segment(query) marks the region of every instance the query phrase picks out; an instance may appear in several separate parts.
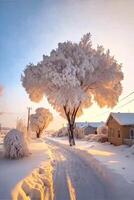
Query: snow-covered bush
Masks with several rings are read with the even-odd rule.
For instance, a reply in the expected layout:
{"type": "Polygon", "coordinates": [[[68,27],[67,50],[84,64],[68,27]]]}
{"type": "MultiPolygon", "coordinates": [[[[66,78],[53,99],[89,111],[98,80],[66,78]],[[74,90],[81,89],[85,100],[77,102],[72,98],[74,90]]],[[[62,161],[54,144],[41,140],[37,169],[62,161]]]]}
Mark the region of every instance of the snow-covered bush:
{"type": "Polygon", "coordinates": [[[16,129],[12,129],[12,130],[8,132],[4,139],[4,142],[5,156],[12,159],[22,158],[20,157],[28,156],[29,153],[28,148],[26,141],[24,137],[24,134],[16,129]]]}
{"type": "MultiPolygon", "coordinates": [[[[52,134],[53,137],[63,137],[68,136],[68,131],[69,131],[67,127],[64,127],[60,129],[52,134]]],[[[83,139],[84,137],[84,130],[85,129],[76,127],[74,130],[74,134],[75,138],[79,139],[83,139]]]]}
{"type": "Polygon", "coordinates": [[[108,134],[108,127],[104,125],[97,128],[97,134],[109,135],[108,134]]]}
{"type": "Polygon", "coordinates": [[[102,134],[91,134],[87,136],[84,138],[88,141],[93,142],[99,142],[103,143],[108,141],[108,137],[106,135],[102,134]]]}
{"type": "Polygon", "coordinates": [[[85,137],[86,140],[90,141],[94,141],[103,143],[108,141],[108,127],[104,125],[97,128],[97,134],[91,134],[85,137]]]}
{"type": "Polygon", "coordinates": [[[85,138],[86,141],[92,141],[95,135],[96,134],[88,134],[90,135],[86,135],[85,138]]]}
{"type": "Polygon", "coordinates": [[[52,136],[57,137],[61,137],[68,136],[68,131],[67,127],[64,127],[60,129],[52,134],[52,136]]]}
{"type": "Polygon", "coordinates": [[[79,127],[75,128],[74,133],[75,137],[78,139],[83,139],[84,137],[84,128],[77,128],[79,127]]]}

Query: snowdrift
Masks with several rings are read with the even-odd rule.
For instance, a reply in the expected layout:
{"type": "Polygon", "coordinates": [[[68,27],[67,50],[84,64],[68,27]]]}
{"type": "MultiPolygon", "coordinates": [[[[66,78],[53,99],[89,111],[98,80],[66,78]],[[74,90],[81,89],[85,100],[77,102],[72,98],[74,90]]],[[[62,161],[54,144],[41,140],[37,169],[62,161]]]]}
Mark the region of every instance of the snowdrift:
{"type": "Polygon", "coordinates": [[[19,183],[16,186],[13,190],[12,193],[12,199],[15,200],[52,200],[54,199],[53,184],[53,176],[52,178],[53,171],[53,165],[52,161],[48,161],[48,162],[43,163],[40,167],[34,170],[29,176],[24,179],[19,183]]]}

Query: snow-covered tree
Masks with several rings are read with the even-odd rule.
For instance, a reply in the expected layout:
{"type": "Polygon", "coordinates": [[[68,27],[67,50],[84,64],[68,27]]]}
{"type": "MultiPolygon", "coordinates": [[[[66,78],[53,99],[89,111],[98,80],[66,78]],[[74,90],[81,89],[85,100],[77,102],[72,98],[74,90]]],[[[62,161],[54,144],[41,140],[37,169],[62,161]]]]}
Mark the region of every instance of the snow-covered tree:
{"type": "Polygon", "coordinates": [[[36,132],[37,138],[39,138],[41,133],[42,133],[45,128],[47,128],[47,127],[52,120],[53,120],[53,116],[52,115],[49,111],[48,109],[43,108],[40,108],[36,109],[36,110],[35,114],[31,114],[30,118],[30,122],[31,130],[36,132]]]}
{"type": "Polygon", "coordinates": [[[123,80],[123,74],[121,70],[121,64],[118,64],[114,57],[110,55],[110,50],[105,51],[103,47],[98,45],[96,49],[92,47],[91,36],[89,32],[81,39],[79,43],[73,43],[69,41],[61,43],[59,43],[57,49],[51,51],[50,55],[48,56],[43,55],[43,60],[35,65],[30,63],[26,68],[22,77],[22,83],[32,101],[38,102],[42,99],[45,94],[49,102],[60,114],[68,120],[69,133],[69,137],[70,145],[75,144],[74,139],[73,132],[74,130],[75,118],[81,115],[84,108],[90,107],[94,101],[101,107],[114,107],[117,103],[122,91],[121,80],[123,80]]]}
{"type": "Polygon", "coordinates": [[[4,139],[4,142],[5,156],[12,159],[22,158],[20,157],[28,156],[29,152],[28,148],[27,143],[26,141],[23,133],[16,129],[13,129],[9,131],[6,135],[4,139]]]}

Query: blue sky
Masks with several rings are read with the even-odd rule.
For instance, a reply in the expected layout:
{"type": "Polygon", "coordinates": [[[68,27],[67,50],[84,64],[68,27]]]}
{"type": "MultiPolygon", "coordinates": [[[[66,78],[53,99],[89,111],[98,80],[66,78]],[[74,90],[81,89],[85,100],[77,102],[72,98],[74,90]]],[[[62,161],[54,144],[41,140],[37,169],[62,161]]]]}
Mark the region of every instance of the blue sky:
{"type": "MultiPolygon", "coordinates": [[[[47,54],[54,48],[56,48],[58,42],[61,42],[67,40],[79,41],[84,33],[91,32],[94,45],[98,44],[103,44],[105,48],[110,48],[111,52],[119,61],[123,63],[123,69],[125,76],[123,83],[124,90],[122,96],[124,96],[134,89],[132,86],[134,69],[133,64],[134,40],[133,41],[134,29],[134,15],[133,10],[134,4],[133,0],[86,0],[18,0],[1,0],[0,3],[0,84],[2,84],[4,88],[4,93],[0,100],[0,111],[9,112],[14,112],[17,114],[11,115],[6,115],[0,116],[1,121],[5,126],[10,120],[10,126],[15,125],[15,120],[18,116],[26,116],[26,107],[30,105],[34,108],[40,106],[30,102],[26,93],[21,85],[20,78],[24,68],[30,62],[36,63],[41,60],[43,54],[47,54]]],[[[104,112],[95,105],[93,107],[87,110],[80,120],[90,120],[90,113],[94,112],[99,113],[104,112]]],[[[122,110],[125,111],[132,110],[132,104],[122,110]]],[[[92,119],[96,121],[104,120],[106,116],[102,116],[100,118],[92,119]]],[[[45,100],[45,106],[49,106],[45,100]]],[[[39,105],[43,106],[44,102],[39,105]]]]}
{"type": "MultiPolygon", "coordinates": [[[[42,43],[45,43],[45,49],[48,49],[48,44],[46,36],[52,27],[47,26],[48,21],[47,16],[47,9],[44,9],[45,14],[45,18],[41,21],[40,11],[44,5],[43,1],[39,0],[31,1],[16,1],[10,1],[0,1],[0,31],[1,35],[0,40],[0,46],[1,50],[0,59],[0,71],[2,75],[1,82],[5,85],[16,85],[16,83],[20,78],[20,73],[26,64],[30,62],[34,62],[38,61],[41,57],[41,53],[42,49],[43,45],[40,44],[40,36],[43,40],[42,43]],[[44,27],[44,23],[46,27],[46,31],[43,36],[42,29],[44,27]],[[11,82],[11,77],[14,76],[14,81],[11,82]]],[[[48,6],[46,0],[45,6],[48,6]]]]}

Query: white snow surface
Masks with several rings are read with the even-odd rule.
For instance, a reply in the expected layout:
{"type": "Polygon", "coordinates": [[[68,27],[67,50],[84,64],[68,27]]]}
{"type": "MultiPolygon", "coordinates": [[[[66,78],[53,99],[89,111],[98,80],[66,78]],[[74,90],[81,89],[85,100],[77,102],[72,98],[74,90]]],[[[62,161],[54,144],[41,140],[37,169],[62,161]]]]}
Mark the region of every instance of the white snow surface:
{"type": "Polygon", "coordinates": [[[134,123],[134,113],[123,113],[117,112],[119,113],[111,113],[110,115],[121,125],[133,125],[134,123]]]}
{"type": "MultiPolygon", "coordinates": [[[[90,154],[98,161],[100,162],[100,165],[102,165],[112,170],[112,171],[121,175],[125,178],[128,183],[134,183],[134,146],[130,147],[126,146],[127,145],[116,146],[112,145],[107,142],[106,143],[90,142],[86,141],[76,140],[76,144],[75,148],[77,149],[84,150],[90,154]]],[[[53,140],[68,145],[68,139],[64,137],[65,138],[50,138],[53,140]]],[[[98,166],[98,162],[97,163],[98,166]]]]}
{"type": "Polygon", "coordinates": [[[39,167],[41,163],[48,160],[47,146],[46,145],[41,138],[35,141],[33,140],[29,145],[29,149],[31,153],[31,155],[22,159],[16,160],[12,160],[4,158],[2,137],[0,140],[0,199],[11,199],[11,192],[15,186],[16,184],[29,175],[32,171],[33,170],[39,167]]]}
{"type": "MultiPolygon", "coordinates": [[[[105,169],[111,169],[112,171],[121,175],[130,183],[134,183],[134,172],[133,168],[134,164],[134,145],[131,148],[124,145],[116,147],[107,143],[88,142],[86,141],[76,140],[76,147],[68,147],[73,148],[84,150],[92,156],[88,157],[85,153],[86,159],[90,159],[90,165],[96,170],[103,176],[107,177],[110,171],[105,169]]],[[[38,172],[40,164],[42,163],[44,167],[44,162],[49,160],[49,155],[48,151],[50,151],[46,143],[45,145],[44,139],[40,139],[33,141],[29,144],[29,148],[32,153],[30,156],[19,160],[13,160],[5,159],[2,154],[2,141],[1,139],[0,148],[0,199],[10,199],[11,192],[19,182],[23,179],[27,181],[26,177],[32,176],[34,170],[36,177],[38,176],[38,172]]],[[[68,145],[68,137],[60,138],[53,138],[47,137],[50,139],[63,144],[68,145]]],[[[52,149],[52,159],[58,159],[59,154],[55,153],[55,157],[53,158],[55,151],[56,153],[56,148],[52,149]]],[[[62,155],[60,156],[64,161],[64,156],[62,155]]],[[[24,185],[27,190],[26,184],[24,185]]],[[[79,151],[76,153],[80,153],[79,151]]]]}

